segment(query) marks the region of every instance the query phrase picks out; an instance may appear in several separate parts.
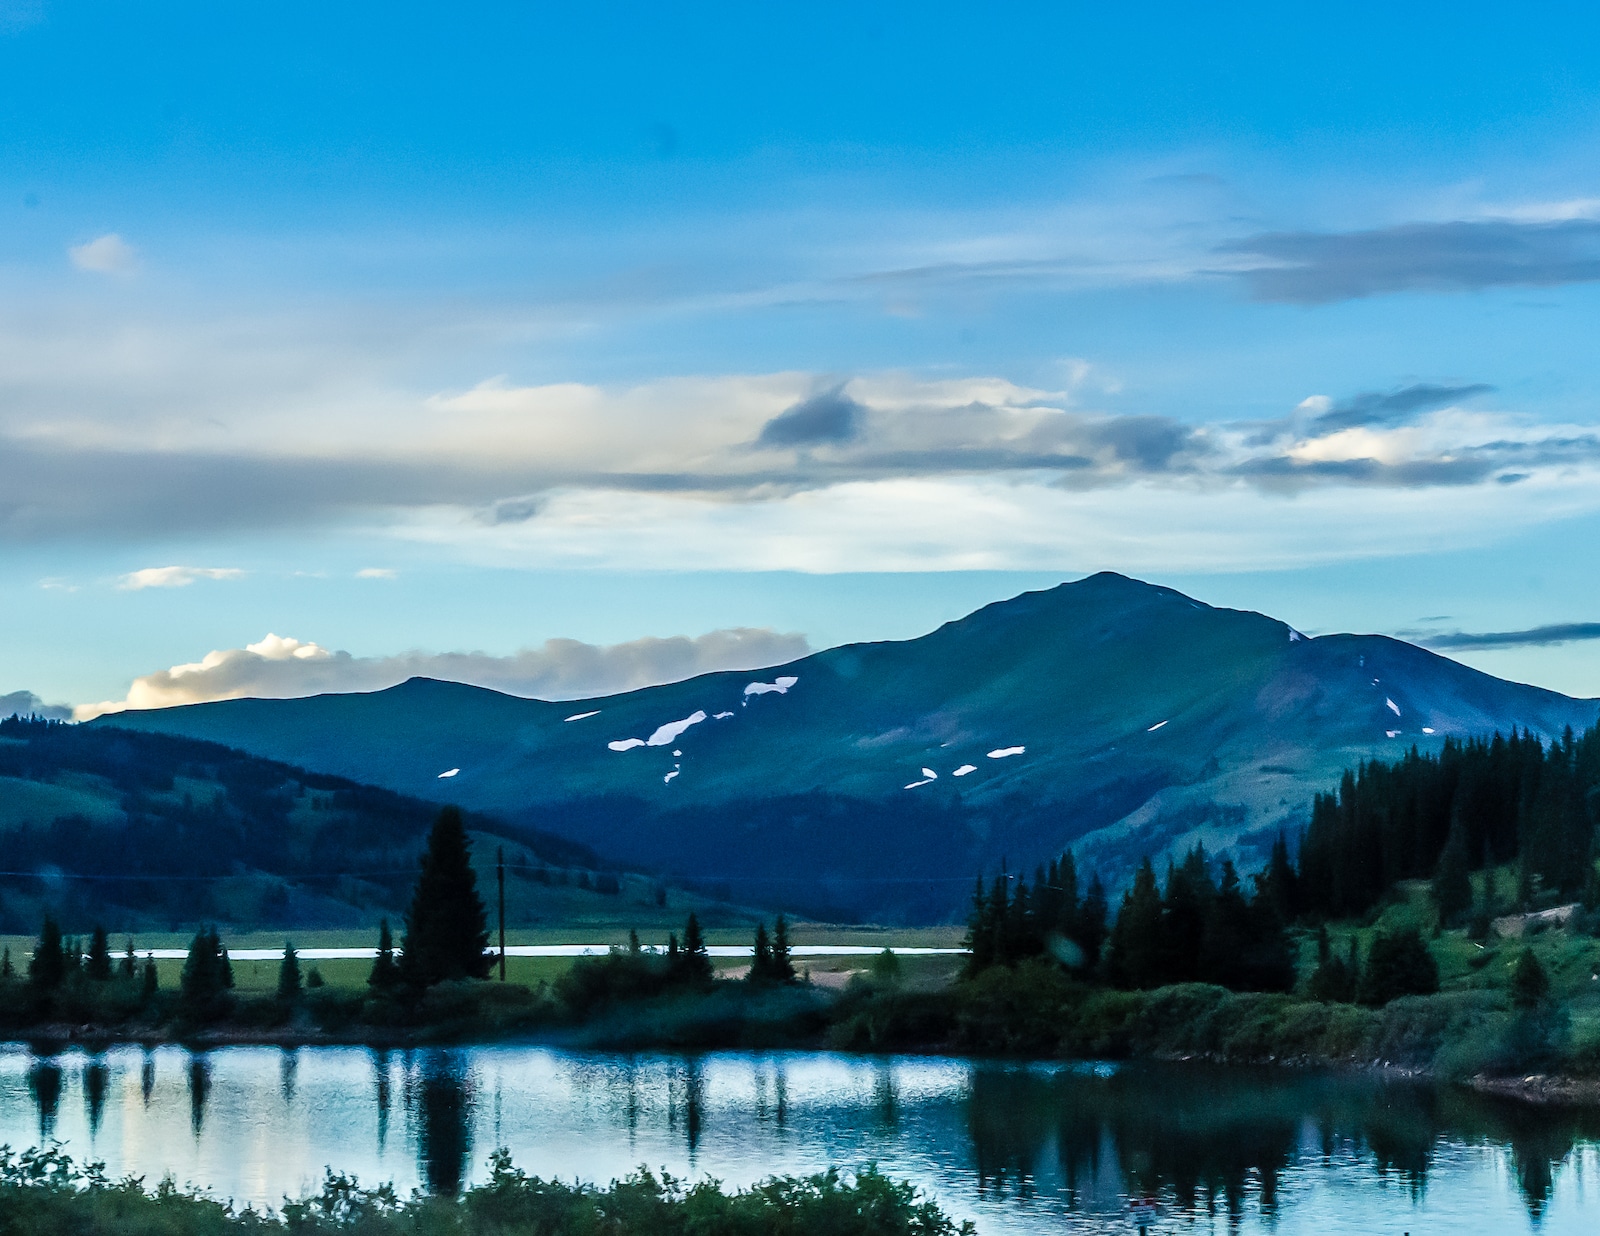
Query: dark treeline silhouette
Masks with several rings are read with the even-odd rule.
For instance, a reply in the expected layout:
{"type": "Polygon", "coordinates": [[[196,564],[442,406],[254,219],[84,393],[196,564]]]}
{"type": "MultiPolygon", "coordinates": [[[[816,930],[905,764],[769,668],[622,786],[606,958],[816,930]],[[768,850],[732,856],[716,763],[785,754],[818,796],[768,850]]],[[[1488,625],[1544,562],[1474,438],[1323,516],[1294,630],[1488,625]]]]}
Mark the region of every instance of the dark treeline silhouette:
{"type": "Polygon", "coordinates": [[[1022,878],[997,877],[986,891],[980,882],[974,894],[967,939],[969,976],[1043,954],[1053,955],[1074,971],[1127,988],[1148,989],[1174,983],[1206,981],[1237,990],[1281,991],[1294,986],[1295,970],[1282,907],[1292,899],[1293,874],[1284,841],[1278,840],[1270,867],[1254,879],[1255,890],[1247,895],[1231,862],[1222,863],[1215,877],[1203,847],[1195,847],[1180,864],[1169,864],[1164,889],[1158,883],[1153,864],[1145,858],[1108,931],[1106,898],[1097,875],[1080,899],[1075,861],[1070,853],[1037,871],[1032,885],[1022,878]]]}
{"type": "Polygon", "coordinates": [[[1107,930],[1107,906],[1105,892],[1097,875],[1093,877],[1086,892],[1080,897],[1075,862],[1070,852],[1036,870],[1032,886],[1021,876],[1014,879],[1004,874],[995,877],[986,892],[981,876],[974,892],[965,945],[970,952],[967,971],[973,975],[995,965],[1008,965],[1027,958],[1051,952],[1074,969],[1090,970],[1098,960],[1107,930]]]}
{"type": "MultiPolygon", "coordinates": [[[[365,916],[355,905],[400,908],[414,872],[417,852],[439,807],[399,794],[253,757],[216,744],[161,735],[8,716],[0,724],[0,776],[83,789],[85,809],[0,830],[0,868],[13,873],[41,872],[41,877],[0,874],[0,931],[31,932],[45,898],[58,919],[72,928],[99,920],[116,929],[202,921],[239,913],[239,890],[213,900],[211,881],[253,879],[258,903],[243,913],[251,922],[283,924],[325,922],[353,925],[365,916]]],[[[602,864],[587,848],[531,828],[472,816],[467,827],[504,836],[548,863],[596,867],[602,864]]]]}
{"type": "Polygon", "coordinates": [[[1465,912],[1471,897],[1468,872],[1490,865],[1518,864],[1518,902],[1529,903],[1545,890],[1569,898],[1594,889],[1593,839],[1600,786],[1600,730],[1591,729],[1578,739],[1571,730],[1547,744],[1529,732],[1465,741],[1447,740],[1437,755],[1412,750],[1393,764],[1375,760],[1345,774],[1337,790],[1317,797],[1299,852],[1298,911],[1314,918],[1357,916],[1374,907],[1399,880],[1433,878],[1447,920],[1465,912]]]}

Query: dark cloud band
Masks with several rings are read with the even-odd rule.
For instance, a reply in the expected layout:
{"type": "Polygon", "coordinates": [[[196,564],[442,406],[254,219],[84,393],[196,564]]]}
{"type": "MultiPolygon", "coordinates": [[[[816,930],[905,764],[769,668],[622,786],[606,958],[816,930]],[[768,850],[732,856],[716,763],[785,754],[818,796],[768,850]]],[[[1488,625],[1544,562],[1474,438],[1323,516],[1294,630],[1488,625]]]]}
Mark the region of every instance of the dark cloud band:
{"type": "Polygon", "coordinates": [[[1254,300],[1306,304],[1326,303],[1389,293],[1470,291],[1499,286],[1547,286],[1600,280],[1600,220],[1576,219],[1551,222],[1487,221],[1423,222],[1349,233],[1289,232],[1262,233],[1218,246],[1223,255],[1261,260],[1259,265],[1231,272],[1243,280],[1254,300]]]}
{"type": "Polygon", "coordinates": [[[1488,649],[1557,645],[1572,642],[1600,639],[1600,623],[1568,623],[1550,625],[1519,631],[1488,633],[1450,632],[1418,638],[1416,642],[1433,649],[1454,650],[1488,649]]]}

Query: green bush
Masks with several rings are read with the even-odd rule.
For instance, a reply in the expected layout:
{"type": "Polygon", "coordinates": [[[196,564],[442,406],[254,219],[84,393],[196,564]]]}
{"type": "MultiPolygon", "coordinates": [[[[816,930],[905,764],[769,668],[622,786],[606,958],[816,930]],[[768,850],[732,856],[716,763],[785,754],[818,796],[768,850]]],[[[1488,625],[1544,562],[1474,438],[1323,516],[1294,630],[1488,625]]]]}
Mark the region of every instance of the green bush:
{"type": "Polygon", "coordinates": [[[507,1151],[491,1155],[491,1180],[458,1198],[399,1198],[391,1186],[363,1190],[355,1179],[329,1172],[320,1194],[284,1205],[282,1216],[248,1210],[238,1213],[219,1201],[164,1183],[152,1194],[136,1179],[111,1183],[96,1164],[81,1169],[57,1149],[16,1154],[0,1148],[0,1233],[33,1236],[230,1236],[234,1233],[354,1233],[360,1236],[416,1236],[448,1232],[463,1236],[506,1236],[514,1232],[556,1236],[716,1236],[973,1236],[971,1223],[955,1224],[909,1183],[892,1181],[871,1167],[848,1179],[835,1170],[807,1177],[780,1177],[731,1193],[710,1179],[693,1185],[642,1169],[606,1188],[529,1177],[513,1166],[507,1151]]]}

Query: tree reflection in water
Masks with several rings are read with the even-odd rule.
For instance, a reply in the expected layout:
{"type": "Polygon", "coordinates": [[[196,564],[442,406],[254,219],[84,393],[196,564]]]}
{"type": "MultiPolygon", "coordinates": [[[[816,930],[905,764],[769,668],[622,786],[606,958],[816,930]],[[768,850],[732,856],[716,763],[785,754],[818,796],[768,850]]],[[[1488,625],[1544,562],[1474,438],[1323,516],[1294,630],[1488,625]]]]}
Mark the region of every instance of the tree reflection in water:
{"type": "Polygon", "coordinates": [[[109,1081],[109,1069],[101,1057],[93,1057],[86,1062],[83,1073],[84,1094],[88,1124],[91,1139],[97,1136],[103,1116],[109,1081]]]}
{"type": "Polygon", "coordinates": [[[471,1146],[473,1096],[470,1075],[459,1055],[444,1051],[422,1053],[414,1085],[410,1089],[414,1104],[414,1118],[418,1134],[419,1166],[429,1192],[441,1196],[455,1196],[460,1192],[465,1179],[471,1146]]]}
{"type": "Polygon", "coordinates": [[[209,1061],[202,1055],[196,1055],[191,1060],[188,1067],[188,1083],[190,1103],[192,1134],[197,1142],[200,1138],[203,1126],[205,1106],[209,1094],[211,1082],[209,1061]]]}
{"type": "Polygon", "coordinates": [[[377,1145],[380,1156],[386,1147],[391,1099],[391,1052],[379,1048],[373,1055],[377,1125],[377,1145]]]}
{"type": "Polygon", "coordinates": [[[1286,1168],[1345,1155],[1366,1160],[1380,1175],[1397,1177],[1414,1197],[1422,1196],[1435,1147],[1444,1139],[1508,1146],[1516,1179],[1532,1216],[1542,1215],[1557,1171],[1579,1142],[1600,1138],[1600,1112],[1590,1109],[1539,1109],[1450,1087],[1346,1075],[1221,1069],[1186,1063],[1172,1066],[1085,1067],[1055,1070],[980,1066],[973,1074],[967,1118],[981,1194],[1029,1197],[1039,1191],[1041,1176],[1057,1179],[1068,1208],[1078,1209],[1094,1198],[1152,1195],[1191,1215],[1224,1211],[1237,1223],[1251,1200],[1268,1219],[1277,1212],[1279,1184],[1286,1168]]]}
{"type": "Polygon", "coordinates": [[[62,1087],[62,1069],[53,1059],[40,1058],[30,1067],[28,1075],[29,1087],[37,1109],[41,1146],[53,1141],[62,1087]]]}

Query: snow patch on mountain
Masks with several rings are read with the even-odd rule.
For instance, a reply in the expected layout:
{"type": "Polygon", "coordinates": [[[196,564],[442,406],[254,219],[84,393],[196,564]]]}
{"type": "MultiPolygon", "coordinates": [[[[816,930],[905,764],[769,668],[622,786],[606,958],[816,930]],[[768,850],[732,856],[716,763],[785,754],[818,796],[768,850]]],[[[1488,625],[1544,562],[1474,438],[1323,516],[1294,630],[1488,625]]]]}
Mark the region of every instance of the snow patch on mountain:
{"type": "Polygon", "coordinates": [[[779,676],[772,683],[752,682],[745,687],[743,694],[747,697],[771,693],[784,694],[798,682],[798,677],[790,676],[779,676]]]}
{"type": "Polygon", "coordinates": [[[644,745],[653,747],[666,746],[670,744],[689,728],[708,719],[706,712],[698,710],[685,719],[664,724],[656,729],[644,745]]]}

